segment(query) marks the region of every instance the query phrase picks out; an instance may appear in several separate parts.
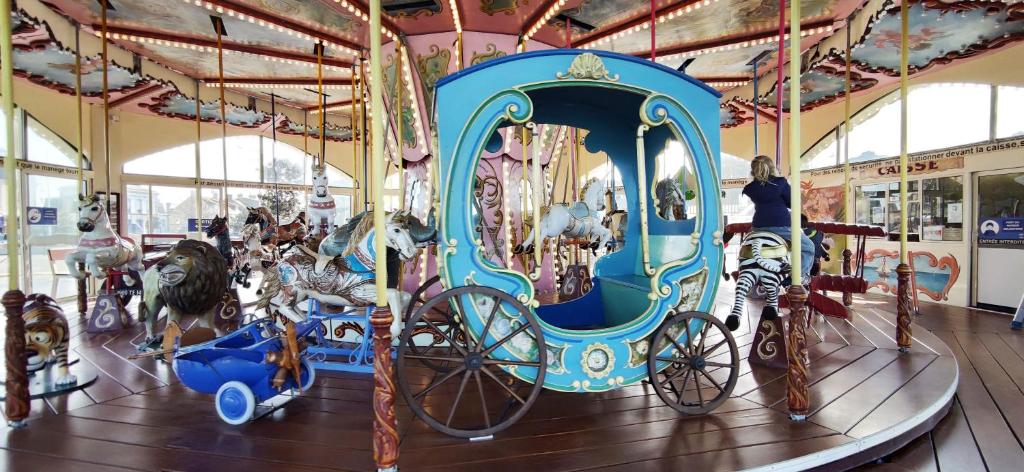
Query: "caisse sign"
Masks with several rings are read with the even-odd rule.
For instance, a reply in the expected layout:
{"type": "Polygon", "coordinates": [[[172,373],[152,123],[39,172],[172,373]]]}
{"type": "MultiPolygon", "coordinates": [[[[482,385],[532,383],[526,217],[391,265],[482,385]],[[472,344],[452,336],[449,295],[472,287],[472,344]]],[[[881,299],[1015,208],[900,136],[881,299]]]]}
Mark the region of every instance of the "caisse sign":
{"type": "Polygon", "coordinates": [[[1002,218],[983,218],[979,221],[978,234],[978,243],[997,244],[1024,245],[1024,217],[1004,217],[1002,218]]]}
{"type": "Polygon", "coordinates": [[[26,218],[29,225],[57,225],[57,208],[45,207],[37,207],[29,206],[26,210],[26,218]]]}

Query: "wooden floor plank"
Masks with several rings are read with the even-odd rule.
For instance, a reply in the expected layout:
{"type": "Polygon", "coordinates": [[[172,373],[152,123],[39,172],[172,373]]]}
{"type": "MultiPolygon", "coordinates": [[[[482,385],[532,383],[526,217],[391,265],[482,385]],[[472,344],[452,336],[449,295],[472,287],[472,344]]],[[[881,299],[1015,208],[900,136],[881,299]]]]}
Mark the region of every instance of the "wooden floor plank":
{"type": "MultiPolygon", "coordinates": [[[[897,358],[869,377],[834,400],[815,410],[808,418],[813,422],[844,433],[848,431],[904,385],[911,378],[935,360],[938,356],[912,353],[908,354],[897,354],[897,358]]],[[[841,372],[829,378],[847,378],[848,374],[841,372]]],[[[889,352],[887,350],[880,349],[872,352],[889,352]]],[[[814,394],[812,389],[812,399],[814,394]]]]}
{"type": "Polygon", "coordinates": [[[1013,435],[1011,430],[971,361],[959,344],[953,332],[935,332],[955,354],[959,368],[959,379],[958,396],[969,425],[987,466],[991,470],[1015,470],[1024,464],[1024,451],[1013,435]]]}
{"type": "Polygon", "coordinates": [[[1018,389],[1024,391],[1024,359],[1020,356],[1007,344],[1006,340],[1009,336],[1005,337],[995,333],[980,333],[975,336],[978,341],[984,345],[986,349],[999,364],[1018,389]]]}
{"type": "MultiPolygon", "coordinates": [[[[490,472],[536,470],[555,471],[618,465],[666,457],[685,452],[695,453],[726,450],[755,444],[776,443],[789,444],[814,438],[833,435],[833,431],[808,422],[796,422],[785,421],[779,424],[763,425],[686,435],[679,437],[672,436],[643,441],[625,443],[597,448],[563,449],[547,453],[505,458],[497,462],[482,456],[478,462],[442,465],[434,468],[416,468],[422,470],[471,471],[486,470],[490,472]]],[[[775,445],[780,448],[787,447],[781,444],[775,445]]]]}
{"type": "Polygon", "coordinates": [[[943,356],[938,358],[901,387],[873,411],[863,418],[850,430],[846,434],[855,438],[862,438],[888,429],[906,420],[932,405],[938,404],[941,398],[954,380],[956,363],[952,357],[943,356]]]}
{"type": "Polygon", "coordinates": [[[953,471],[978,471],[985,470],[985,465],[979,449],[958,399],[955,399],[948,416],[941,421],[932,433],[934,443],[936,459],[940,470],[953,471]]]}
{"type": "MultiPolygon", "coordinates": [[[[842,372],[845,367],[870,353],[874,349],[863,346],[845,346],[828,344],[828,346],[839,346],[839,348],[822,356],[816,356],[814,348],[808,348],[808,356],[810,360],[808,380],[808,385],[812,386],[837,372],[842,372]]],[[[784,375],[769,382],[763,382],[760,386],[743,397],[765,406],[772,406],[777,404],[786,397],[786,379],[784,375]]],[[[826,342],[820,345],[825,346],[826,342]]]]}
{"type": "Polygon", "coordinates": [[[0,449],[0,470],[11,471],[37,471],[82,472],[123,472],[140,469],[125,468],[78,461],[63,458],[6,449],[0,449]]]}

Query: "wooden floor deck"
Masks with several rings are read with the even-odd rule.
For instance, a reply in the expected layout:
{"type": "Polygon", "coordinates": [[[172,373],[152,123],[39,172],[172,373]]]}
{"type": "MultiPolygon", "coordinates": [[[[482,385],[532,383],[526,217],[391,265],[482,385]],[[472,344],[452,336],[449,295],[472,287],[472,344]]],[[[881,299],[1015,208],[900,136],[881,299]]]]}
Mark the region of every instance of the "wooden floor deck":
{"type": "MultiPolygon", "coordinates": [[[[895,349],[894,306],[888,298],[859,298],[854,321],[817,320],[808,336],[812,411],[807,422],[792,423],[785,413],[785,372],[748,365],[744,359],[734,396],[710,416],[683,418],[663,404],[648,386],[636,385],[605,393],[579,394],[544,392],[525,418],[490,441],[471,443],[434,432],[399,405],[401,437],[401,470],[733,470],[756,467],[842,446],[853,447],[858,441],[890,427],[938,400],[958,374],[960,384],[948,415],[931,431],[932,423],[888,444],[890,449],[911,440],[903,449],[863,468],[902,470],[1019,470],[1024,461],[1024,389],[1024,335],[1009,330],[1006,316],[922,303],[923,316],[916,320],[914,352],[901,356],[895,349]]],[[[267,417],[237,428],[224,424],[215,415],[212,397],[195,393],[180,385],[168,365],[149,359],[126,361],[140,335],[140,328],[88,338],[80,321],[74,319],[73,357],[100,370],[98,382],[71,395],[33,401],[29,427],[0,433],[0,466],[7,470],[366,470],[373,469],[370,440],[372,380],[366,375],[320,374],[315,387],[267,417]]],[[[753,339],[749,320],[735,334],[744,358],[753,339]]],[[[830,466],[838,470],[872,461],[879,453],[870,452],[830,466]]]]}

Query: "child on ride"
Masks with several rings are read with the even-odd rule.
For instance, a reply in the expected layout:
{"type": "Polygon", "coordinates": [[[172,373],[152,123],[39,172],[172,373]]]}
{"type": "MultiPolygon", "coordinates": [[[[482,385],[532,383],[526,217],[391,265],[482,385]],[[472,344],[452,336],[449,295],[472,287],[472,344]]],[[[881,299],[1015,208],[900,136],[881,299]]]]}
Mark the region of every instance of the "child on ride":
{"type": "MultiPolygon", "coordinates": [[[[787,240],[792,241],[790,222],[790,196],[791,188],[786,179],[777,175],[774,164],[767,156],[761,155],[754,158],[751,164],[751,174],[754,180],[743,188],[743,194],[749,197],[755,205],[755,210],[752,223],[753,231],[766,231],[774,233],[787,240]]],[[[801,271],[805,281],[809,281],[810,271],[814,261],[815,249],[814,243],[801,230],[801,271]]]]}

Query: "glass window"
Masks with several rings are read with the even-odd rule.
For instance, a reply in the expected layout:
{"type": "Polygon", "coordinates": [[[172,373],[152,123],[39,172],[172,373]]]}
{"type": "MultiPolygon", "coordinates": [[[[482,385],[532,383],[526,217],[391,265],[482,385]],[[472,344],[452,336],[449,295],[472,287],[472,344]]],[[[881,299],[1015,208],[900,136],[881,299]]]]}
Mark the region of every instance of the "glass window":
{"type": "Polygon", "coordinates": [[[127,235],[141,241],[141,234],[150,233],[150,214],[149,185],[127,185],[126,202],[127,235]]]}
{"type": "Polygon", "coordinates": [[[196,216],[196,195],[195,188],[163,186],[150,186],[152,211],[151,220],[152,233],[187,233],[188,229],[187,220],[196,216]]]}
{"type": "Polygon", "coordinates": [[[1024,172],[1014,172],[1004,174],[980,176],[978,180],[978,210],[977,221],[978,227],[977,238],[979,243],[986,244],[1011,244],[1019,246],[1024,238],[1024,172]]]}
{"type": "Polygon", "coordinates": [[[885,226],[886,222],[886,212],[885,212],[887,184],[871,184],[873,185],[858,186],[855,191],[856,199],[856,220],[857,224],[885,226]]]}
{"type": "MultiPolygon", "coordinates": [[[[919,234],[921,225],[920,181],[916,180],[910,180],[908,184],[909,191],[907,199],[907,204],[909,209],[908,216],[908,234],[919,234]]],[[[900,182],[893,182],[889,184],[888,201],[889,218],[887,227],[891,239],[893,234],[897,236],[901,229],[900,186],[900,182]]]]}
{"type": "Polygon", "coordinates": [[[721,161],[720,178],[727,179],[746,178],[750,176],[750,160],[743,159],[737,156],[722,152],[721,155],[721,161]]]}
{"type": "MultiPolygon", "coordinates": [[[[194,158],[195,154],[194,145],[190,144],[164,150],[126,162],[123,166],[123,173],[141,175],[157,175],[171,177],[180,177],[195,178],[194,158]]],[[[212,164],[211,160],[206,159],[206,147],[205,142],[202,148],[204,158],[202,162],[203,177],[210,177],[207,173],[207,166],[212,164]]]]}
{"type": "Polygon", "coordinates": [[[999,86],[997,91],[996,118],[996,138],[1004,138],[1024,135],[1024,87],[999,86]]]}
{"type": "Polygon", "coordinates": [[[655,205],[656,214],[666,220],[678,220],[691,218],[695,216],[697,211],[697,193],[699,189],[692,156],[688,147],[682,142],[675,140],[670,140],[656,159],[655,172],[650,191],[655,205]]]}
{"type": "Polygon", "coordinates": [[[352,197],[348,195],[333,195],[335,202],[336,213],[335,220],[335,225],[341,225],[348,221],[352,216],[352,197]]]}
{"type": "Polygon", "coordinates": [[[809,170],[834,166],[839,163],[839,155],[838,142],[836,138],[836,133],[832,133],[821,140],[807,152],[803,158],[803,170],[809,170]]]}
{"type": "Polygon", "coordinates": [[[327,169],[328,185],[333,187],[354,188],[354,181],[352,177],[333,166],[328,163],[327,169]]]}
{"type": "Polygon", "coordinates": [[[285,183],[294,184],[303,183],[307,185],[312,185],[312,177],[311,173],[312,159],[301,150],[281,142],[275,142],[271,139],[263,139],[264,181],[270,183],[285,183]]]}
{"type": "Polygon", "coordinates": [[[921,239],[929,241],[962,241],[963,225],[963,185],[961,176],[954,176],[922,180],[922,199],[921,203],[922,231],[921,239]]]}
{"type": "Polygon", "coordinates": [[[260,144],[261,136],[237,136],[227,139],[227,157],[226,162],[228,180],[252,182],[260,182],[260,155],[261,149],[260,144]]]}
{"type": "Polygon", "coordinates": [[[26,144],[28,160],[49,164],[72,167],[77,165],[77,150],[67,143],[59,136],[33,118],[27,117],[27,140],[26,144]]]}
{"type": "MultiPolygon", "coordinates": [[[[6,147],[7,142],[6,139],[6,125],[0,125],[0,156],[6,157],[8,153],[6,147]]],[[[0,106],[0,124],[5,123],[6,115],[5,111],[0,106]]]]}
{"type": "MultiPolygon", "coordinates": [[[[935,83],[919,85],[911,88],[908,100],[909,126],[908,152],[913,153],[945,148],[970,143],[989,140],[991,113],[991,86],[983,84],[935,83]],[[956,110],[957,120],[949,119],[949,110],[956,110]]],[[[851,119],[849,159],[852,163],[888,158],[898,156],[900,151],[900,93],[896,91],[858,111],[851,119]]],[[[836,130],[844,125],[840,124],[814,146],[804,154],[805,170],[834,164],[841,153],[837,146],[836,130]]],[[[1022,117],[1021,105],[1011,112],[1022,117]]],[[[1020,118],[1009,127],[1020,126],[1020,118]]]]}
{"type": "Polygon", "coordinates": [[[248,207],[258,207],[263,205],[260,196],[265,191],[258,189],[254,189],[229,187],[227,190],[229,215],[229,224],[232,236],[240,236],[241,230],[248,215],[248,207]]]}

